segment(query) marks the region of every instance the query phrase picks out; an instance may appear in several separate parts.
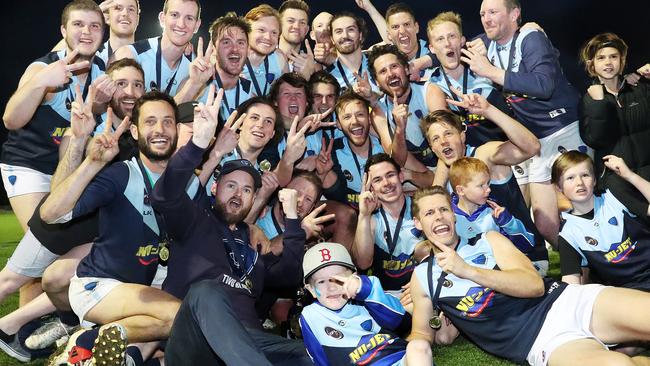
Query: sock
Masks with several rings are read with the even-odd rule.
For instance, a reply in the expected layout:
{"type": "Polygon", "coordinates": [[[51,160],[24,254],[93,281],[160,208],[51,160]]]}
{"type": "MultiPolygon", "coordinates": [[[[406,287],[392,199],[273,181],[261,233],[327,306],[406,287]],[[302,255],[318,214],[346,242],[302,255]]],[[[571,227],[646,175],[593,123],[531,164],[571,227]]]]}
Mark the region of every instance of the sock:
{"type": "Polygon", "coordinates": [[[7,343],[11,343],[14,340],[15,334],[10,335],[6,333],[2,330],[0,328],[0,338],[3,342],[7,343]]]}
{"type": "Polygon", "coordinates": [[[76,345],[88,350],[92,350],[95,341],[98,336],[99,328],[94,328],[84,332],[77,337],[76,341],[76,345]]]}
{"type": "Polygon", "coordinates": [[[70,311],[56,311],[56,313],[59,318],[63,324],[70,326],[75,326],[80,324],[79,319],[74,312],[70,311]]]}
{"type": "Polygon", "coordinates": [[[126,354],[132,358],[136,366],[139,366],[144,365],[144,361],[141,353],[138,347],[134,346],[128,346],[126,350],[126,354]]]}

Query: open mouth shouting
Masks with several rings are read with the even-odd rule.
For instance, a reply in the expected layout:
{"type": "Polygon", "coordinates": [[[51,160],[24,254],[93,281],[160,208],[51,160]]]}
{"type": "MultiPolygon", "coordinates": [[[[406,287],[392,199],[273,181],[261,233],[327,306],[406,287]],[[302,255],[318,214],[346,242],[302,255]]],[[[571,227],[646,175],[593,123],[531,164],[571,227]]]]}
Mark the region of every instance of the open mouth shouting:
{"type": "Polygon", "coordinates": [[[289,104],[288,109],[289,114],[292,115],[297,115],[299,112],[299,108],[298,104],[289,104]]]}
{"type": "Polygon", "coordinates": [[[434,227],[433,226],[433,231],[432,229],[434,235],[446,235],[451,232],[451,229],[449,225],[445,224],[441,224],[434,227]]]}
{"type": "Polygon", "coordinates": [[[232,211],[236,212],[237,211],[242,207],[242,203],[241,199],[234,197],[236,198],[232,198],[227,202],[227,206],[228,211],[232,211]]]}

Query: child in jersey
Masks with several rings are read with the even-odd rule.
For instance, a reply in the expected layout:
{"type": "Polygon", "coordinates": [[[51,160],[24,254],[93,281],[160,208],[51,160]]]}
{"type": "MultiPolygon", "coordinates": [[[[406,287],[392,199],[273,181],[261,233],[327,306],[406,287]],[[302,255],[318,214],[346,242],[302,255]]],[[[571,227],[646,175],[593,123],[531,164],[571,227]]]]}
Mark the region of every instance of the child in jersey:
{"type": "Polygon", "coordinates": [[[315,365],[432,365],[432,356],[429,344],[422,340],[408,343],[394,334],[402,333],[403,327],[410,327],[410,318],[397,298],[386,294],[376,277],[355,274],[356,269],[345,247],[336,243],[320,243],[309,249],[304,255],[303,268],[305,287],[317,301],[303,309],[300,319],[300,324],[306,348],[315,365]]]}
{"type": "MultiPolygon", "coordinates": [[[[562,281],[569,283],[586,283],[589,279],[583,278],[582,267],[588,267],[590,276],[607,285],[650,291],[650,229],[631,213],[609,189],[600,195],[593,192],[596,184],[593,161],[588,155],[577,151],[570,151],[561,155],[554,163],[552,169],[552,180],[558,190],[570,200],[573,207],[571,211],[562,213],[559,237],[559,246],[562,281]]],[[[650,183],[629,169],[621,158],[611,155],[603,156],[604,165],[636,188],[648,199],[650,198],[650,183]]]]}
{"type": "Polygon", "coordinates": [[[452,207],[456,216],[456,229],[459,235],[468,239],[491,230],[497,231],[510,239],[520,251],[527,253],[534,247],[534,234],[528,231],[521,220],[515,217],[504,207],[489,199],[490,191],[490,172],[488,166],[480,159],[469,157],[464,157],[457,160],[451,165],[449,173],[449,181],[454,192],[452,196],[452,207]]]}

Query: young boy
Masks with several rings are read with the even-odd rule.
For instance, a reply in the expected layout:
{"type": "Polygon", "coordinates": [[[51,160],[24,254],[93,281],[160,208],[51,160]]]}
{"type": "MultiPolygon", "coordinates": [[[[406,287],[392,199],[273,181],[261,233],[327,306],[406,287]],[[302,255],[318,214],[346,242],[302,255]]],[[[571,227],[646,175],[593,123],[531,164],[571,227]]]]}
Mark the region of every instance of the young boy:
{"type": "MultiPolygon", "coordinates": [[[[586,283],[587,279],[583,278],[581,267],[589,267],[591,275],[604,284],[650,291],[650,230],[609,190],[601,194],[593,194],[596,181],[592,159],[586,154],[576,151],[570,151],[561,155],[552,165],[552,181],[556,186],[571,202],[573,207],[572,211],[562,213],[559,241],[562,281],[569,283],[586,283]]],[[[650,198],[650,183],[629,169],[621,158],[611,155],[603,156],[604,165],[636,188],[646,199],[650,198]]]]}
{"type": "Polygon", "coordinates": [[[377,278],[354,274],[356,269],[345,247],[336,243],[320,243],[311,248],[305,253],[303,261],[303,271],[306,288],[317,301],[303,309],[300,319],[300,324],[306,348],[315,365],[433,365],[430,345],[422,340],[408,342],[394,335],[410,325],[410,318],[397,298],[386,294],[383,290],[377,278]]]}
{"type": "Polygon", "coordinates": [[[507,209],[490,200],[490,172],[488,166],[480,159],[469,157],[464,157],[457,160],[451,165],[449,173],[449,181],[454,192],[452,196],[452,207],[457,218],[456,227],[459,236],[471,238],[481,233],[493,230],[501,233],[510,239],[520,251],[527,254],[534,246],[534,234],[528,231],[522,222],[511,214],[507,209]]]}

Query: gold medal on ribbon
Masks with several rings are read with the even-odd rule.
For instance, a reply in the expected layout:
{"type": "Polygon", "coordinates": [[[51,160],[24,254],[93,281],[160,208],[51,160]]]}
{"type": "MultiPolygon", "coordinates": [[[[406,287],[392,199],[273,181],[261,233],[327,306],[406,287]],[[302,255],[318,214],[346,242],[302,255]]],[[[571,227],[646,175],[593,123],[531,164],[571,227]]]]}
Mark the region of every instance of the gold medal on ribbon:
{"type": "Polygon", "coordinates": [[[160,260],[166,262],[169,258],[169,250],[167,246],[167,241],[160,243],[159,248],[159,256],[160,260]]]}
{"type": "Polygon", "coordinates": [[[267,172],[271,170],[271,163],[267,160],[266,159],[259,163],[259,167],[262,172],[267,172]]]}

